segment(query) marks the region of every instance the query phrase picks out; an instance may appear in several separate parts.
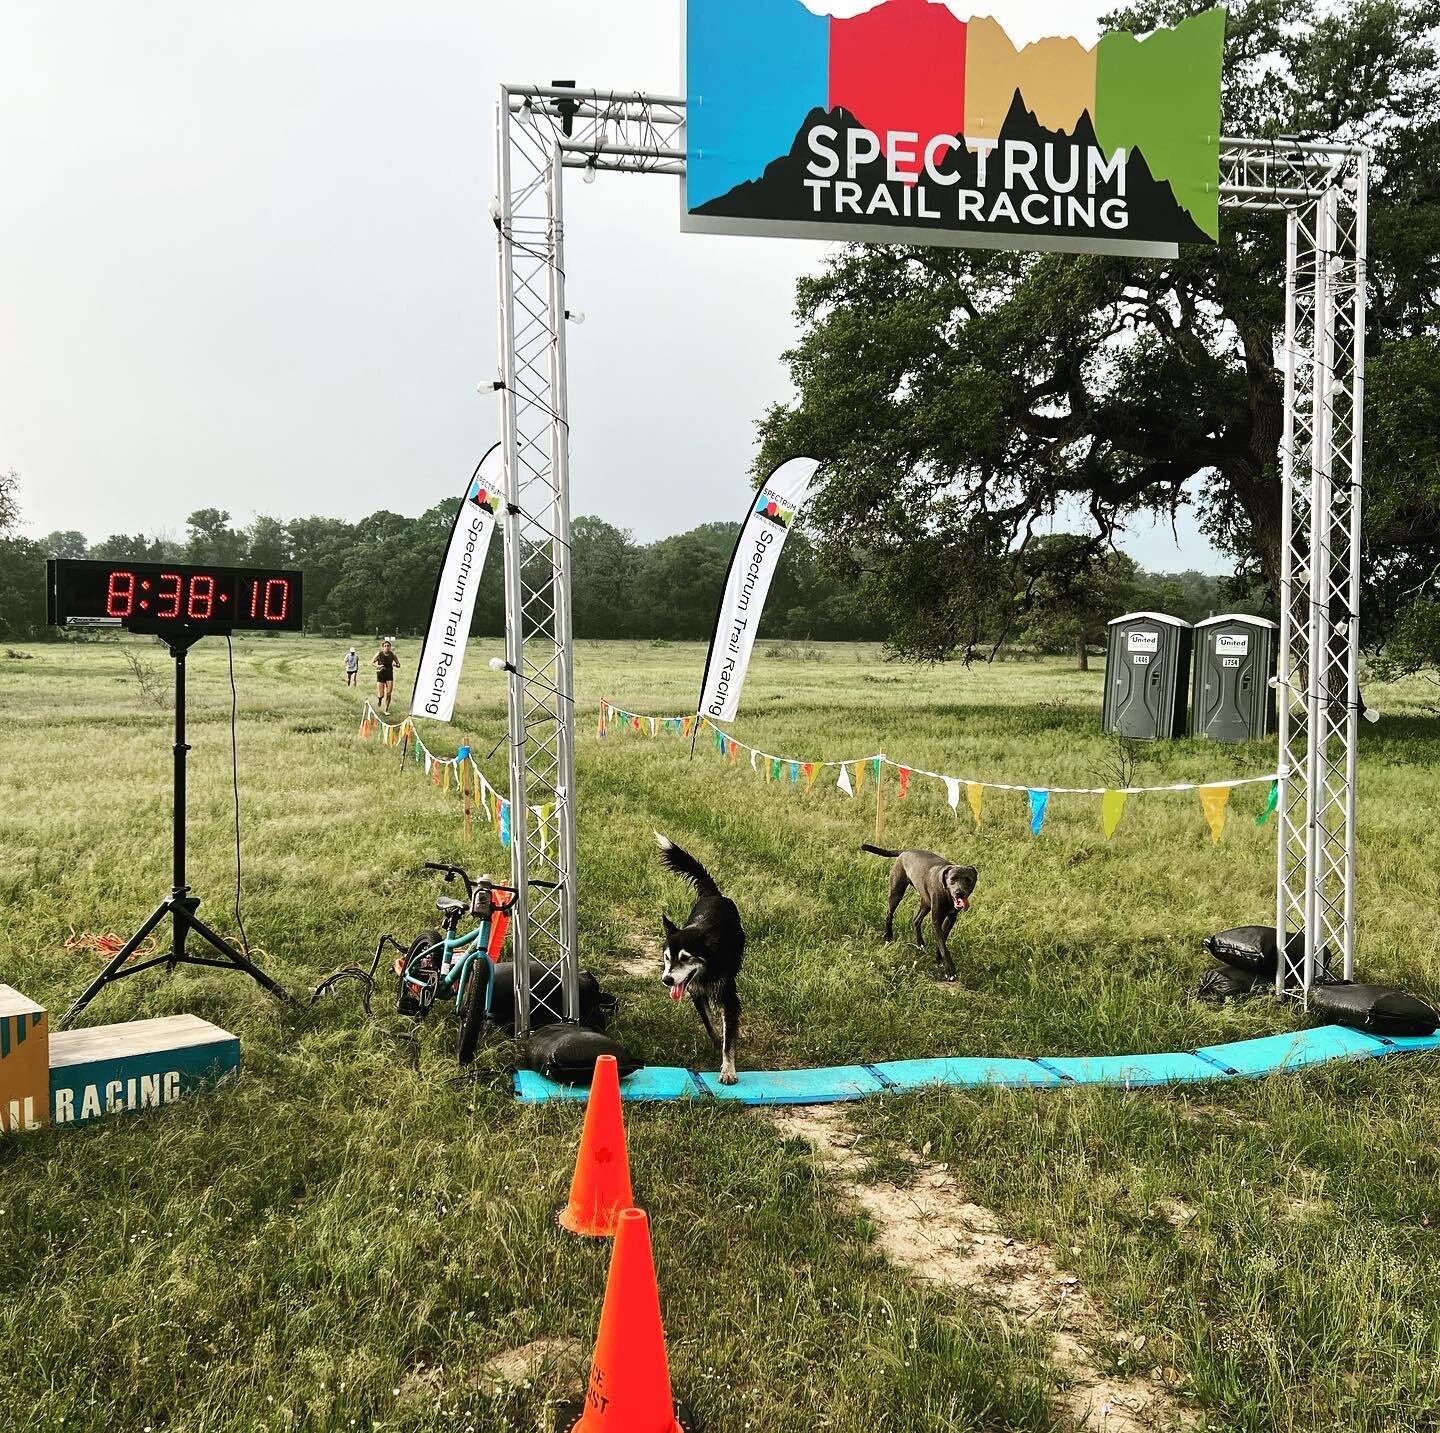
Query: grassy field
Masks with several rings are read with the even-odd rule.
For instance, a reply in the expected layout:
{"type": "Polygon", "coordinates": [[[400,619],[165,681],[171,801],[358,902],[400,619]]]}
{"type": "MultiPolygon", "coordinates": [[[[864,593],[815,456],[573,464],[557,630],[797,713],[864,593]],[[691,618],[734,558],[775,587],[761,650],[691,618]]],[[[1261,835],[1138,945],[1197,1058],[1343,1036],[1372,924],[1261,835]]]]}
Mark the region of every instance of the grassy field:
{"type": "MultiPolygon", "coordinates": [[[[579,1110],[513,1104],[504,1041],[490,1039],[473,1080],[456,1078],[448,1013],[422,1026],[419,1071],[411,1070],[384,1001],[371,1022],[352,998],[282,1009],[240,976],[189,972],[122,982],[91,1007],[90,1023],[193,1010],[242,1036],[241,1080],[187,1105],[0,1144],[0,1424],[49,1429],[533,1429],[548,1398],[577,1396],[594,1334],[606,1256],[550,1231],[573,1166],[579,1110]],[[549,1356],[517,1382],[487,1371],[497,1356],[544,1339],[549,1356]]],[[[1255,827],[1266,787],[1241,788],[1222,842],[1213,846],[1194,794],[1133,797],[1114,840],[1102,839],[1097,798],[1055,797],[1042,836],[1030,838],[1023,797],[990,792],[980,831],[929,782],[885,806],[886,841],[934,846],[980,867],[975,905],[951,938],[961,979],[945,987],[905,944],[880,942],[886,864],[856,850],[874,831],[874,796],[770,786],[702,744],[691,764],[678,737],[594,736],[596,699],[659,715],[685,711],[697,686],[698,648],[583,643],[577,655],[583,962],[624,1000],[613,1031],[654,1063],[711,1064],[695,1018],[634,967],[688,893],[656,865],[649,832],[658,827],[700,855],[740,904],[749,931],[741,1069],[956,1054],[1070,1054],[1175,1049],[1294,1027],[1298,1015],[1263,998],[1218,1011],[1192,999],[1206,932],[1272,917],[1274,826],[1255,827]]],[[[1044,1243],[1144,1350],[1097,1339],[1092,1355],[1109,1369],[1157,1366],[1200,1428],[1417,1430],[1440,1428],[1440,1110],[1433,1060],[1419,1056],[1186,1091],[942,1092],[853,1107],[876,1173],[894,1179],[906,1149],[940,1162],[1017,1237],[1044,1243]]],[[[651,1212],[674,1383],[711,1431],[1055,1429],[1058,1381],[1043,1338],[991,1301],[919,1284],[879,1254],[872,1230],[797,1141],[756,1110],[636,1106],[626,1114],[637,1197],[651,1212]]],[[[499,844],[483,829],[466,845],[457,807],[379,743],[358,741],[359,697],[339,681],[342,642],[237,641],[247,934],[279,981],[296,993],[371,950],[378,934],[428,925],[437,883],[419,868],[427,858],[503,870],[499,844]]],[[[70,929],[128,932],[169,884],[169,715],[143,694],[125,652],[170,678],[161,648],[139,641],[23,648],[27,660],[0,660],[0,977],[59,1012],[99,961],[64,947],[70,929]]],[[[1115,785],[1113,748],[1099,732],[1100,675],[1043,663],[915,671],[885,663],[876,649],[824,648],[821,661],[767,654],[761,644],[735,735],[767,751],[822,759],[875,753],[950,773],[1034,785],[1115,785]]],[[[1363,975],[1435,992],[1440,727],[1419,685],[1366,691],[1386,715],[1363,733],[1358,964],[1363,975]]],[[[191,878],[212,923],[233,932],[229,703],[224,642],[209,640],[192,655],[191,878]]],[[[1178,741],[1148,751],[1137,785],[1272,771],[1274,742],[1239,750],[1178,741]]],[[[476,646],[459,722],[426,738],[447,753],[464,737],[482,754],[503,737],[503,691],[476,646]]]]}

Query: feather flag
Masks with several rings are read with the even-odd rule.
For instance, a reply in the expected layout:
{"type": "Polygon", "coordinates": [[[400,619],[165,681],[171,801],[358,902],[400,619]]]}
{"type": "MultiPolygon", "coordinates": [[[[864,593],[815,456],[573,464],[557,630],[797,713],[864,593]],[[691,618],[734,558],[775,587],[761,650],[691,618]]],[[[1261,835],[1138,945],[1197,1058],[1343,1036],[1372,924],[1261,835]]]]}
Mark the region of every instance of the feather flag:
{"type": "Polygon", "coordinates": [[[697,712],[715,720],[730,721],[735,717],[764,604],[791,526],[807,499],[819,461],[796,456],[780,464],[767,478],[760,492],[751,499],[730,562],[716,618],[716,627],[706,657],[697,712]]]}
{"type": "Polygon", "coordinates": [[[452,716],[477,592],[501,501],[500,491],[504,485],[503,452],[498,442],[481,458],[457,508],[445,556],[436,577],[432,609],[417,666],[409,714],[448,722],[452,716]]]}
{"type": "Polygon", "coordinates": [[[1029,802],[1031,835],[1035,836],[1039,835],[1043,826],[1047,811],[1050,794],[1049,790],[1033,789],[1028,789],[1027,794],[1029,802]]]}
{"type": "Polygon", "coordinates": [[[1213,844],[1218,844],[1226,824],[1231,787],[1199,787],[1199,795],[1206,821],[1210,830],[1213,844]]]}
{"type": "Polygon", "coordinates": [[[1126,802],[1127,794],[1123,791],[1107,790],[1102,793],[1101,803],[1102,825],[1106,840],[1111,838],[1121,818],[1126,802]]]}

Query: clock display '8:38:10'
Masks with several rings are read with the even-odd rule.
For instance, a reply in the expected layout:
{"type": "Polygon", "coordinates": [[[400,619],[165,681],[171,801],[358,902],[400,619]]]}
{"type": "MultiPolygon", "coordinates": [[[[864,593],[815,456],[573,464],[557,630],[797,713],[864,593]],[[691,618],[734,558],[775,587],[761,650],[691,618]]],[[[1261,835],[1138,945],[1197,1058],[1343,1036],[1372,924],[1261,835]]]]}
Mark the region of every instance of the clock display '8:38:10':
{"type": "Polygon", "coordinates": [[[141,620],[286,626],[290,611],[292,582],[283,576],[242,576],[198,570],[149,572],[127,567],[114,567],[107,575],[104,616],[132,621],[141,620]]]}

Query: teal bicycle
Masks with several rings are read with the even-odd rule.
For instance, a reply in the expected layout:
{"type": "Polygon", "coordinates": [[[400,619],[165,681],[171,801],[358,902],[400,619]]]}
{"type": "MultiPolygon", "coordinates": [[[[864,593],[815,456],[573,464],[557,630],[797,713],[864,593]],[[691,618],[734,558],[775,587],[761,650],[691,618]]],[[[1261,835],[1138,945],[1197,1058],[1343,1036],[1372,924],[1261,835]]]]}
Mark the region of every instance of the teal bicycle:
{"type": "MultiPolygon", "coordinates": [[[[406,946],[389,933],[379,938],[369,971],[351,965],[335,972],[316,988],[311,1001],[332,993],[342,980],[355,979],[362,985],[364,1008],[369,1015],[378,967],[387,945],[399,952],[391,967],[397,978],[396,1012],[417,1020],[425,1018],[438,1000],[453,1001],[458,1014],[457,1058],[461,1067],[471,1063],[492,1006],[496,965],[508,932],[516,890],[484,876],[472,878],[459,866],[426,862],[424,868],[443,873],[447,883],[459,879],[467,889],[464,901],[441,895],[436,901],[442,928],[425,928],[406,946]],[[467,915],[476,919],[475,927],[462,932],[459,925],[467,915]]],[[[555,883],[536,880],[530,885],[554,888],[555,883]]]]}

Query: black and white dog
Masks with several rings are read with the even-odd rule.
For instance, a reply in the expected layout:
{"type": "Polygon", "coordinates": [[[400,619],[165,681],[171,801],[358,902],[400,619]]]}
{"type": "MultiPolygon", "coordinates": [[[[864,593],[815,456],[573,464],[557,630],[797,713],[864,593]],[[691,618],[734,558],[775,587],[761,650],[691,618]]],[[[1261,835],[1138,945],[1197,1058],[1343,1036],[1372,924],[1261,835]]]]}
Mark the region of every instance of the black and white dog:
{"type": "Polygon", "coordinates": [[[721,1054],[720,1083],[731,1086],[737,1082],[736,1057],[741,1009],[736,982],[743,956],[745,936],[736,904],[724,895],[699,861],[656,831],[663,866],[694,884],[697,896],[685,925],[677,926],[663,913],[664,945],[663,981],[673,1001],[680,1001],[688,992],[707,1034],[721,1054]],[[719,1002],[722,1029],[717,1036],[710,1014],[711,997],[719,1002]]]}
{"type": "Polygon", "coordinates": [[[893,939],[894,914],[909,887],[914,886],[920,904],[913,921],[916,948],[924,951],[922,928],[926,915],[930,917],[937,944],[936,959],[940,962],[947,982],[956,980],[956,969],[948,951],[947,938],[959,913],[967,909],[979,875],[975,867],[957,865],[937,853],[917,849],[895,850],[868,844],[861,845],[861,850],[893,859],[884,936],[887,942],[893,939]]]}

